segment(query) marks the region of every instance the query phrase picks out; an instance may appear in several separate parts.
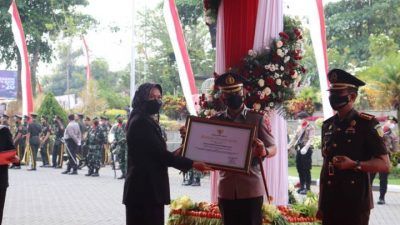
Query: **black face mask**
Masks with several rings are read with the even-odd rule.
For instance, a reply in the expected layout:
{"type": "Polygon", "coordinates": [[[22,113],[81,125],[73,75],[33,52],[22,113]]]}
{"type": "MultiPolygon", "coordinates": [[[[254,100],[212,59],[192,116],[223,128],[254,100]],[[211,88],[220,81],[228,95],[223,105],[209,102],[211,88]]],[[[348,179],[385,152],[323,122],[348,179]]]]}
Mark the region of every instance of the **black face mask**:
{"type": "Polygon", "coordinates": [[[146,113],[151,115],[156,114],[158,114],[162,105],[162,101],[160,100],[155,99],[153,100],[149,100],[144,102],[144,108],[146,113]]]}
{"type": "Polygon", "coordinates": [[[329,96],[329,99],[331,107],[335,110],[338,110],[346,106],[349,102],[349,98],[346,94],[346,96],[341,96],[333,94],[329,96]]]}
{"type": "Polygon", "coordinates": [[[238,95],[232,95],[228,97],[226,101],[226,105],[231,109],[238,109],[242,106],[243,102],[243,100],[242,96],[238,95]]]}
{"type": "Polygon", "coordinates": [[[120,125],[123,121],[122,120],[118,120],[118,122],[120,125]]]}

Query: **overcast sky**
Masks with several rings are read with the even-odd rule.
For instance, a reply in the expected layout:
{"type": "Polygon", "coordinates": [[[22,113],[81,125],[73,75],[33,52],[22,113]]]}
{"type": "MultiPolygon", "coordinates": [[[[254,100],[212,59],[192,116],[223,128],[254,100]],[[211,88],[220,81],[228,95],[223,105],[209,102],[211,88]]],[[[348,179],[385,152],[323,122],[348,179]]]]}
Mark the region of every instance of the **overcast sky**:
{"type": "MultiPolygon", "coordinates": [[[[133,3],[134,1],[136,11],[141,11],[147,8],[152,8],[163,1],[161,0],[115,0],[111,1],[99,0],[89,0],[90,4],[85,10],[85,12],[91,15],[97,20],[99,21],[99,26],[96,30],[92,30],[85,36],[89,47],[91,60],[98,58],[105,58],[108,62],[112,71],[121,70],[127,66],[131,59],[132,19],[133,21],[133,3]],[[111,26],[118,26],[121,30],[116,33],[111,33],[109,27],[111,26]]],[[[309,11],[306,2],[315,0],[284,0],[284,13],[292,15],[306,15],[309,11]]],[[[39,71],[40,75],[50,74],[55,62],[51,65],[40,65],[39,71]]],[[[81,48],[83,45],[80,40],[76,40],[73,48],[81,48]]],[[[84,57],[78,63],[85,64],[84,57]]],[[[338,0],[325,0],[324,3],[335,1],[338,0]]]]}

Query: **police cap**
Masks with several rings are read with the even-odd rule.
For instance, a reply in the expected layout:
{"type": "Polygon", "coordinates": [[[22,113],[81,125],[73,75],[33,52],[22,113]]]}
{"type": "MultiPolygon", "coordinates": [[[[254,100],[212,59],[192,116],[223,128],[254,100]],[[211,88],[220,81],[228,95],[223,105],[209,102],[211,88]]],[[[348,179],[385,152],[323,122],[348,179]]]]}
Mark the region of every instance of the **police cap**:
{"type": "Polygon", "coordinates": [[[396,123],[398,123],[398,121],[396,117],[392,116],[388,116],[387,120],[391,120],[395,122],[396,123]]]}
{"type": "Polygon", "coordinates": [[[332,69],[328,74],[328,79],[330,83],[330,86],[329,91],[341,90],[350,88],[358,90],[359,87],[365,85],[365,82],[364,82],[347,72],[343,70],[339,69],[332,69]]]}
{"type": "Polygon", "coordinates": [[[232,72],[228,72],[221,75],[215,80],[215,85],[218,86],[221,91],[227,93],[232,93],[236,92],[241,91],[246,80],[244,78],[237,74],[232,72]]]}

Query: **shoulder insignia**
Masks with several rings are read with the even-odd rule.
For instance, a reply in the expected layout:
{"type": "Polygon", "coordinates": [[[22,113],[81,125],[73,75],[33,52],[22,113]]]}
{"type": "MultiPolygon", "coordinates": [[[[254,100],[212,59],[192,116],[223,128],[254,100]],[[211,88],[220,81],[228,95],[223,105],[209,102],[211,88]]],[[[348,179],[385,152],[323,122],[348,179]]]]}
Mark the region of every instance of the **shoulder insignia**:
{"type": "Polygon", "coordinates": [[[377,124],[374,128],[377,132],[380,137],[383,137],[384,136],[384,132],[382,126],[379,124],[377,124]]]}
{"type": "Polygon", "coordinates": [[[375,118],[375,116],[365,113],[360,113],[359,116],[364,119],[367,120],[373,120],[371,119],[375,118]]]}

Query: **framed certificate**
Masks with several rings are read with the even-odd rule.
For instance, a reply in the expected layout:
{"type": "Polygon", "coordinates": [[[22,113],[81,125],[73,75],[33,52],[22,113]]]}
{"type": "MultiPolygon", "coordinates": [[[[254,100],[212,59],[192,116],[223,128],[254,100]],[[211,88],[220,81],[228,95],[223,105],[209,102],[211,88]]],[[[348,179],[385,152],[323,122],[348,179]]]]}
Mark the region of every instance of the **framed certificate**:
{"type": "Polygon", "coordinates": [[[183,156],[196,161],[201,161],[207,163],[215,169],[224,170],[228,170],[248,173],[251,159],[251,148],[253,139],[255,136],[256,126],[247,124],[236,123],[190,116],[187,120],[186,125],[187,132],[182,153],[183,156]]]}

